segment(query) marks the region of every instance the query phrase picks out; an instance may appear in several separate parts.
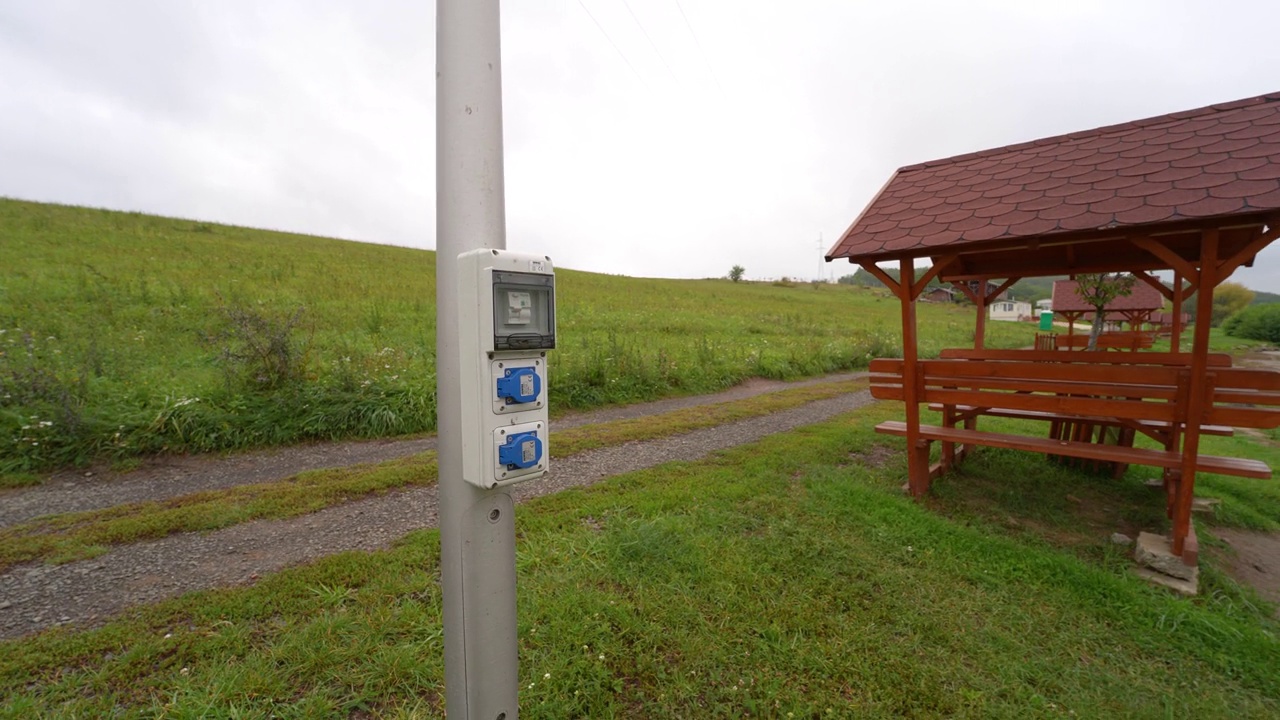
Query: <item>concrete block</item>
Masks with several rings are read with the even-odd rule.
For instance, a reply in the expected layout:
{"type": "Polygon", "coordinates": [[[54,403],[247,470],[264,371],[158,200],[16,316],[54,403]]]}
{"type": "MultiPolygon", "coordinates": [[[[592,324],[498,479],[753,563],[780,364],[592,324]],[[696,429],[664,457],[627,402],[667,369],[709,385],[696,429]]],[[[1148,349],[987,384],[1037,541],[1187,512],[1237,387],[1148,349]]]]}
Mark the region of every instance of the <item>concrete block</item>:
{"type": "Polygon", "coordinates": [[[1197,576],[1197,567],[1186,565],[1181,558],[1173,554],[1169,539],[1163,536],[1145,532],[1140,532],[1136,541],[1134,559],[1141,565],[1169,576],[1186,580],[1194,580],[1197,576]]]}
{"type": "Polygon", "coordinates": [[[1134,573],[1151,583],[1165,587],[1186,596],[1196,596],[1198,592],[1198,568],[1195,568],[1191,579],[1176,578],[1144,567],[1133,568],[1134,573]]]}
{"type": "Polygon", "coordinates": [[[1193,499],[1192,512],[1212,514],[1216,513],[1217,509],[1221,504],[1221,500],[1217,498],[1202,498],[1198,497],[1193,499]]]}
{"type": "Polygon", "coordinates": [[[1133,539],[1130,537],[1123,533],[1115,532],[1110,537],[1111,543],[1119,545],[1129,545],[1133,543],[1133,539]]]}

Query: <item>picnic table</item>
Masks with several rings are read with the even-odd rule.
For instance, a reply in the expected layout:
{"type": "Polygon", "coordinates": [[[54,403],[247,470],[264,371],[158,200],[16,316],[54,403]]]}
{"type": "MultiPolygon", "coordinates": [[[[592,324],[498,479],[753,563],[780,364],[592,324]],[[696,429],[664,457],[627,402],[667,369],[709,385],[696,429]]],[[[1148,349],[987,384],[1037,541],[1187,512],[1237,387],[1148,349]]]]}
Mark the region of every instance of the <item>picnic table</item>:
{"type": "MultiPolygon", "coordinates": [[[[1108,464],[1116,476],[1131,464],[1162,467],[1169,515],[1174,515],[1184,458],[1178,445],[1190,419],[1190,355],[1181,353],[1124,353],[954,349],[943,351],[938,359],[917,361],[917,399],[941,414],[941,425],[919,425],[923,446],[912,449],[927,458],[931,442],[942,443],[940,461],[929,466],[929,479],[936,478],[961,461],[975,445],[1033,451],[1053,457],[1108,464]],[[1042,421],[1050,425],[1046,437],[979,430],[978,419],[983,416],[1042,421]],[[1153,439],[1160,449],[1134,446],[1138,435],[1153,439]]],[[[1202,435],[1231,435],[1234,427],[1269,428],[1280,426],[1280,374],[1267,370],[1233,368],[1228,355],[1212,354],[1207,357],[1209,391],[1198,427],[1202,435]]],[[[1250,459],[1198,454],[1195,471],[1269,480],[1273,472],[1265,463],[1250,459]]],[[[903,400],[906,396],[902,359],[875,359],[870,366],[872,395],[878,399],[903,400]]],[[[876,426],[877,432],[907,436],[907,423],[889,420],[876,426]]]]}

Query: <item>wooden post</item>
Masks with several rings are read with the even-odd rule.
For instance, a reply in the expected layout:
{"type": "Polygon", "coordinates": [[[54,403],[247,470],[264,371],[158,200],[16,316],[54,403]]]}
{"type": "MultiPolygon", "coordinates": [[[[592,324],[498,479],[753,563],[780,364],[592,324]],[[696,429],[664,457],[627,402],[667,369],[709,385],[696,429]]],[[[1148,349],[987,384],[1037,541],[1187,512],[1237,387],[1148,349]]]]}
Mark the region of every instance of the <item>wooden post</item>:
{"type": "Polygon", "coordinates": [[[1171,332],[1171,351],[1175,353],[1180,352],[1180,342],[1182,330],[1182,324],[1181,319],[1183,299],[1183,281],[1180,273],[1175,271],[1173,278],[1173,287],[1172,310],[1173,314],[1171,332]]]}
{"type": "Polygon", "coordinates": [[[976,294],[978,307],[975,327],[974,344],[974,348],[979,350],[984,348],[985,335],[985,323],[987,312],[988,301],[987,294],[989,287],[988,281],[981,280],[980,288],[976,294]]]}
{"type": "Polygon", "coordinates": [[[920,385],[917,361],[917,336],[915,298],[912,287],[915,276],[913,258],[903,258],[900,263],[899,281],[897,290],[901,304],[903,364],[903,384],[907,432],[906,436],[908,455],[908,486],[913,497],[920,498],[927,492],[929,484],[928,443],[920,437],[920,385]]]}
{"type": "Polygon", "coordinates": [[[1207,360],[1214,288],[1217,282],[1219,233],[1218,229],[1207,229],[1202,234],[1199,275],[1196,301],[1197,315],[1194,330],[1188,394],[1186,425],[1183,438],[1181,471],[1174,505],[1172,549],[1188,565],[1196,565],[1196,548],[1187,546],[1187,539],[1191,532],[1191,509],[1193,500],[1200,430],[1206,404],[1211,401],[1206,395],[1212,391],[1212,378],[1208,377],[1207,360]]]}

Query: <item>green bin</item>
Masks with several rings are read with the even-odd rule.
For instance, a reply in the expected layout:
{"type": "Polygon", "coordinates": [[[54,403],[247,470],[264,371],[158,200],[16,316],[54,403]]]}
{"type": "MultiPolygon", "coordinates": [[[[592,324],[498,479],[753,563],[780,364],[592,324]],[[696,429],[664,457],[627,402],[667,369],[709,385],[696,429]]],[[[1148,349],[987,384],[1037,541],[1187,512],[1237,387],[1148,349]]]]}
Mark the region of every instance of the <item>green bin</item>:
{"type": "Polygon", "coordinates": [[[1052,330],[1053,325],[1053,312],[1050,310],[1041,310],[1039,317],[1039,330],[1044,331],[1052,330]]]}

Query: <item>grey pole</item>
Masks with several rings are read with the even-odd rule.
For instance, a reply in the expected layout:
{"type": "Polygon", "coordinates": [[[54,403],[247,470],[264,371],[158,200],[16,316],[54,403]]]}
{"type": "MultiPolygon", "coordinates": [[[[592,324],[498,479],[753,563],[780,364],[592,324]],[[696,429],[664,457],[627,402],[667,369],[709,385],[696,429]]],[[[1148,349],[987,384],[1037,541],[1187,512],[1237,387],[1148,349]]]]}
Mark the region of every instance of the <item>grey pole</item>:
{"type": "Polygon", "coordinates": [[[514,720],[518,717],[514,513],[511,495],[500,489],[485,491],[462,480],[461,374],[458,325],[459,283],[456,259],[460,253],[477,248],[505,249],[505,224],[499,9],[499,0],[437,0],[437,356],[438,451],[446,700],[449,717],[473,720],[514,720]]]}

